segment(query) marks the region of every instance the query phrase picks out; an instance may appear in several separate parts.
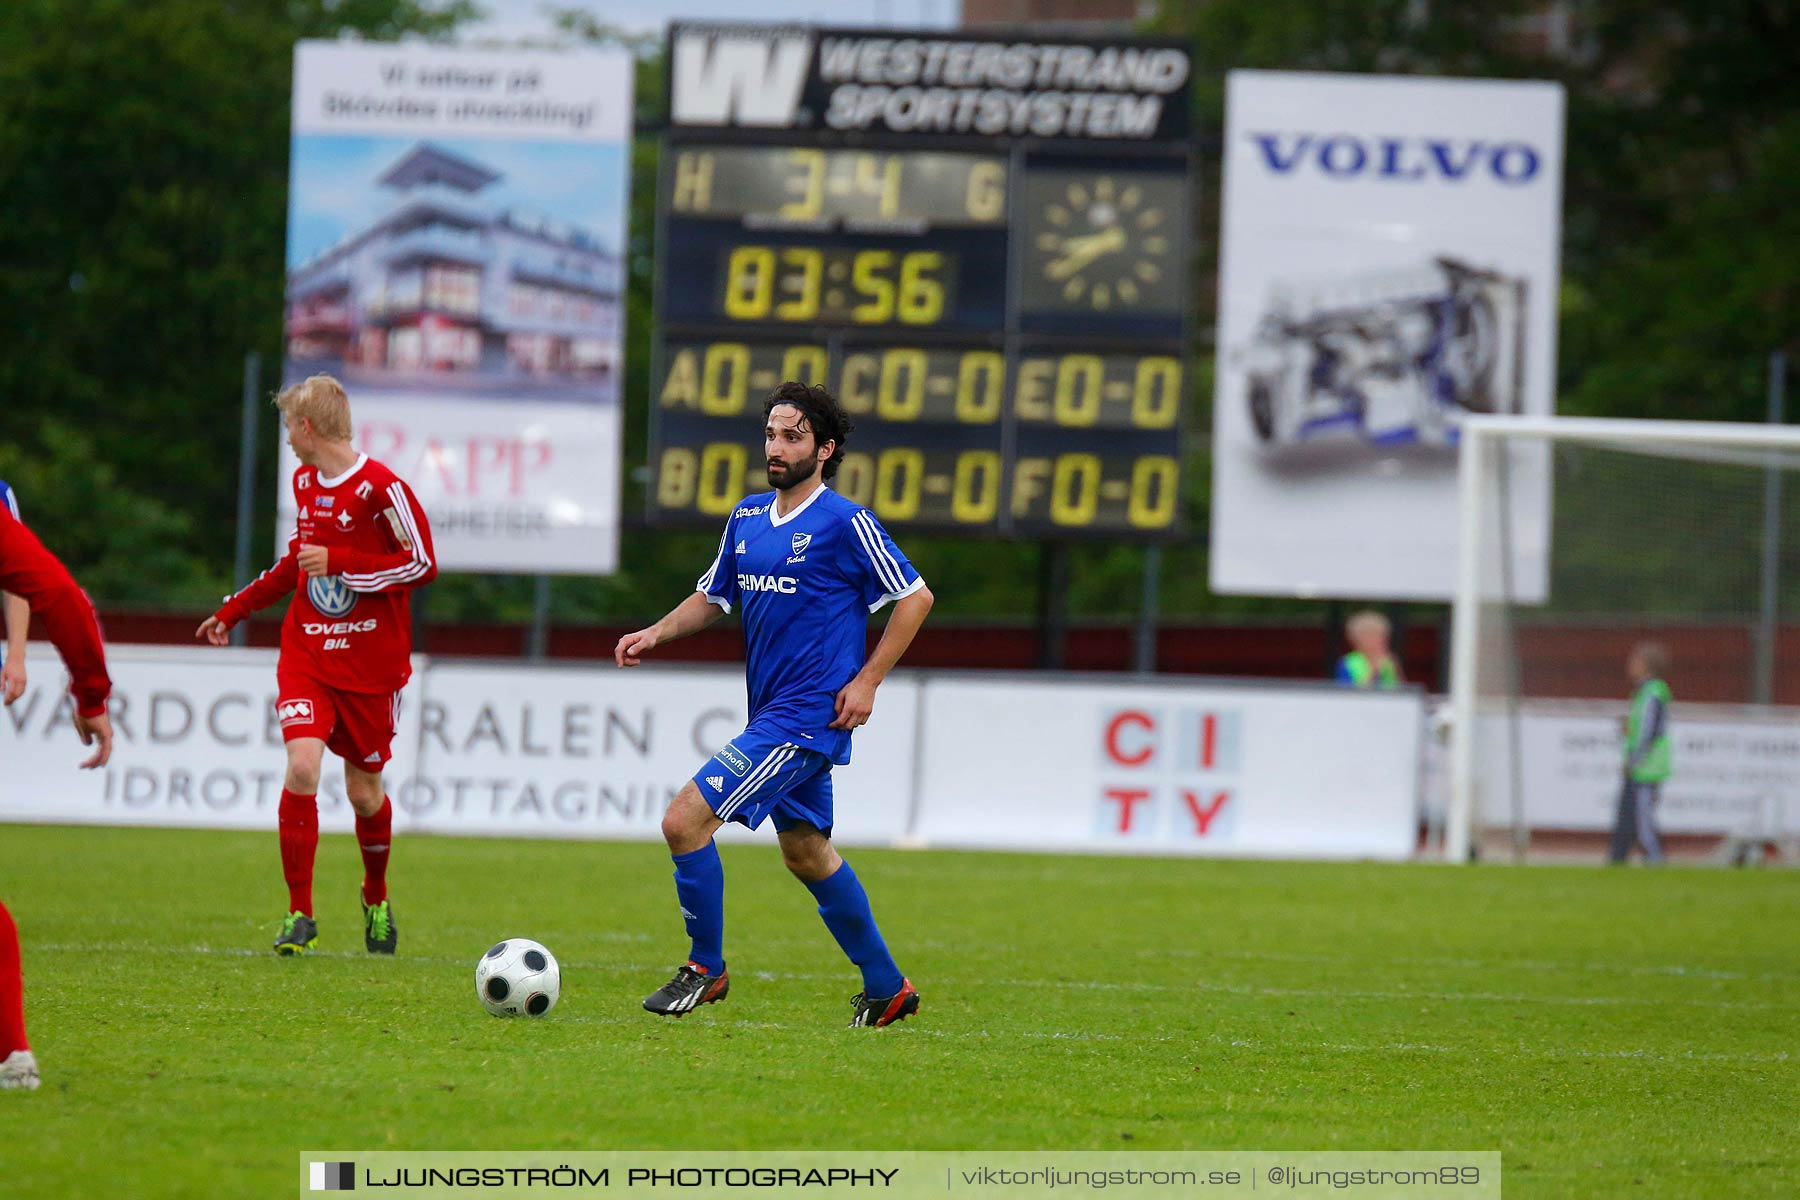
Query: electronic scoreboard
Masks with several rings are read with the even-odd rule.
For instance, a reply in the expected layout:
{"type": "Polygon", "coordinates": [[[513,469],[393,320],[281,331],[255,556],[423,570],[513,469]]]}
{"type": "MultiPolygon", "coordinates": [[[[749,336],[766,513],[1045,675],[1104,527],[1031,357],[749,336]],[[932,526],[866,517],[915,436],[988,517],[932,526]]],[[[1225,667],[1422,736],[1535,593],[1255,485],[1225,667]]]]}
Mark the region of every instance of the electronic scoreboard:
{"type": "Polygon", "coordinates": [[[933,36],[872,31],[684,25],[671,29],[669,133],[661,151],[649,505],[652,524],[717,526],[745,494],[768,490],[761,436],[763,398],[784,379],[827,384],[857,423],[832,487],[874,510],[887,527],[1030,538],[1171,536],[1182,532],[1182,450],[1189,381],[1191,148],[1187,134],[1187,51],[1174,44],[933,36]]]}

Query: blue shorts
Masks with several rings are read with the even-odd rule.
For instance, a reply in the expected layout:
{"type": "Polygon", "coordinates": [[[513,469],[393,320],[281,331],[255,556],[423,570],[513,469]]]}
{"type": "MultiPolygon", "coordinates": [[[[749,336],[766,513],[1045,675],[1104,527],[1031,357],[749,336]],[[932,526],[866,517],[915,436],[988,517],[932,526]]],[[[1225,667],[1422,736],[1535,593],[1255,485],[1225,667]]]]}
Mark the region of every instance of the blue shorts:
{"type": "Polygon", "coordinates": [[[829,836],[833,823],[832,761],[824,754],[792,744],[782,734],[753,727],[738,735],[702,766],[692,779],[717,817],[755,829],[772,814],[778,833],[802,825],[814,827],[829,836]]]}

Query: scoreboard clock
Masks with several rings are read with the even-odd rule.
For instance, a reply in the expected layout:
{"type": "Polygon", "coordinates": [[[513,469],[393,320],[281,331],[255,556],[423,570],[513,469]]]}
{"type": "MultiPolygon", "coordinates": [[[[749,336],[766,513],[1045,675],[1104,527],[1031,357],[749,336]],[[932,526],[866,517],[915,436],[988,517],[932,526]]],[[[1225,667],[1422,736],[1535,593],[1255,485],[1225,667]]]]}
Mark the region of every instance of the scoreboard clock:
{"type": "Polygon", "coordinates": [[[1023,303],[1027,309],[1104,314],[1121,311],[1149,314],[1180,315],[1188,281],[1178,237],[1186,220],[1186,180],[1156,173],[1097,170],[1045,170],[1028,178],[1023,303]]]}
{"type": "MultiPolygon", "coordinates": [[[[683,88],[718,63],[671,46],[671,127],[663,145],[659,196],[649,509],[652,524],[717,526],[745,494],[768,490],[761,439],[763,397],[786,379],[831,387],[857,424],[832,487],[874,510],[888,527],[996,536],[1155,538],[1182,534],[1182,447],[1189,392],[1191,152],[1186,137],[1143,137],[1124,144],[1089,138],[833,130],[796,113],[782,130],[766,119],[683,121],[683,88]]],[[[826,69],[814,62],[800,96],[813,95],[826,69]]],[[[833,94],[821,111],[864,112],[833,94]]],[[[981,40],[947,42],[944,60],[981,40]]],[[[960,106],[980,114],[981,97],[960,106]]]]}

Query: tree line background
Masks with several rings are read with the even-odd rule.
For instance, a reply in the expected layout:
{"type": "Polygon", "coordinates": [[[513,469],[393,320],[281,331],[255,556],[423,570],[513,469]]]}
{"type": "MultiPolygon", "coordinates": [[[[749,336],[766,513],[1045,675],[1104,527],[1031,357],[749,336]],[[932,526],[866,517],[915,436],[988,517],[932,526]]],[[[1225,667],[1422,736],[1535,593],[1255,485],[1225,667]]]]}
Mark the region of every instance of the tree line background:
{"type": "MultiPolygon", "coordinates": [[[[292,45],[298,38],[448,36],[479,13],[467,0],[6,0],[0,19],[0,475],[18,488],[29,520],[67,560],[103,607],[207,612],[231,586],[243,353],[258,350],[271,396],[280,366],[292,45]]],[[[1762,420],[1768,352],[1800,350],[1800,7],[1780,0],[1590,0],[1576,4],[1576,46],[1552,57],[1521,32],[1537,4],[1491,0],[1421,6],[1412,0],[1316,0],[1304,5],[1166,0],[1145,30],[1190,39],[1196,56],[1196,128],[1202,131],[1195,284],[1199,334],[1191,398],[1190,541],[1165,553],[1160,604],[1166,618],[1311,612],[1307,604],[1213,596],[1206,588],[1219,150],[1226,69],[1249,67],[1555,79],[1569,89],[1558,411],[1605,416],[1762,420]]],[[[664,80],[661,38],[632,38],[578,11],[560,18],[574,40],[628,44],[638,58],[627,303],[625,512],[640,512],[648,409],[652,230],[664,80]]],[[[682,595],[713,550],[714,535],[627,528],[618,576],[555,581],[554,621],[628,623],[655,617],[682,595]]],[[[1027,617],[1035,607],[1040,563],[1033,544],[907,538],[907,548],[940,595],[940,614],[975,619],[1027,617]]],[[[1068,606],[1075,617],[1127,615],[1138,608],[1142,551],[1127,545],[1076,545],[1068,606]]],[[[532,609],[529,579],[445,575],[430,589],[433,620],[525,621],[532,609]]],[[[260,442],[256,559],[274,547],[275,419],[269,414],[260,442]]]]}

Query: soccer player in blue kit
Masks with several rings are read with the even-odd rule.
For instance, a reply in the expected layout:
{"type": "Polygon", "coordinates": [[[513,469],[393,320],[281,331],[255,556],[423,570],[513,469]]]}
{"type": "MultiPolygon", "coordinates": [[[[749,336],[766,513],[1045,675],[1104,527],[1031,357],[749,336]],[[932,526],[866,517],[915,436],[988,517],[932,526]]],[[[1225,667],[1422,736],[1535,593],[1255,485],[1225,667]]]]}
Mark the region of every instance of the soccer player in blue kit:
{"type": "Polygon", "coordinates": [[[767,474],[774,490],[742,499],[728,520],[717,555],[688,598],[654,625],[622,637],[614,650],[619,667],[632,666],[661,643],[698,632],[740,608],[747,646],[748,727],[702,766],[674,798],[661,825],[674,861],[677,896],[692,944],[687,963],[643,1004],[651,1013],[679,1016],[726,997],[729,986],[723,954],[723,870],[713,835],[728,820],[754,828],[772,816],[786,867],[814,894],[821,919],[863,976],[863,991],[854,996],[851,1027],[890,1025],[918,1011],[920,996],[896,965],[875,923],[864,887],[829,839],[833,823],[832,767],[850,762],[852,731],[869,720],[877,688],[907,648],[934,603],[931,592],[870,511],[827,488],[854,425],[826,388],[787,381],[764,401],[767,474]],[[867,616],[891,601],[897,605],[873,653],[865,661],[867,616]]]}

